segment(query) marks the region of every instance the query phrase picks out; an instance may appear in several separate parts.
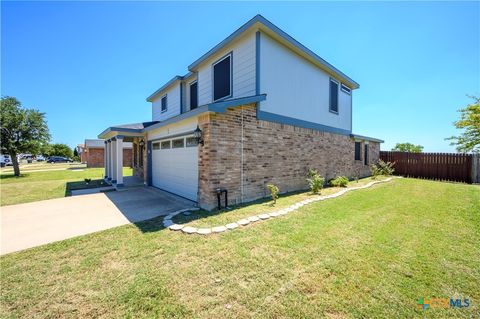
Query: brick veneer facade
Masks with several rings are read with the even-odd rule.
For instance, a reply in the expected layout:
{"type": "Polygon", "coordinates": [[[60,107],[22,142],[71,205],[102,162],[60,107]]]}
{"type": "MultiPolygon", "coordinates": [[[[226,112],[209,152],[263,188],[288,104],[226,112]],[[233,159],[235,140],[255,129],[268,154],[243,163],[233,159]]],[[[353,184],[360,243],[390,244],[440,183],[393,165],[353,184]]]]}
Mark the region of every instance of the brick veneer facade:
{"type": "MultiPolygon", "coordinates": [[[[216,207],[216,195],[214,190],[219,187],[228,189],[229,204],[245,202],[268,196],[267,184],[273,183],[279,187],[281,192],[300,190],[309,188],[305,179],[309,168],[317,169],[320,174],[328,180],[339,175],[364,177],[370,175],[369,166],[364,164],[364,141],[362,144],[361,161],[354,161],[354,140],[348,136],[336,134],[271,122],[257,119],[255,104],[228,109],[225,113],[210,113],[199,116],[199,125],[203,132],[205,145],[199,147],[199,189],[198,200],[201,207],[211,209],[216,207]]],[[[376,162],[379,157],[380,145],[376,142],[369,142],[368,164],[376,162]]]]}
{"type": "MultiPolygon", "coordinates": [[[[104,167],[104,148],[87,148],[83,154],[85,154],[85,160],[87,164],[87,167],[104,167]]],[[[123,167],[132,167],[132,148],[123,148],[123,167]]]]}

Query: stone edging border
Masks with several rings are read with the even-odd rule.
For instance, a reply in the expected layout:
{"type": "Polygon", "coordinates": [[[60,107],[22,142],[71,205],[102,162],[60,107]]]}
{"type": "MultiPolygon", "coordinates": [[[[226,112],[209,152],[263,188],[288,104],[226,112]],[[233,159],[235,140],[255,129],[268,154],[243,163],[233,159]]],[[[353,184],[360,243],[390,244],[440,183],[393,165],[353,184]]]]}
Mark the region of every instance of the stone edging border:
{"type": "Polygon", "coordinates": [[[277,211],[252,216],[241,219],[235,222],[224,225],[207,228],[200,228],[189,226],[182,224],[175,224],[172,220],[173,217],[181,213],[188,211],[195,211],[200,209],[198,208],[192,208],[179,210],[165,216],[163,220],[163,226],[173,231],[181,231],[187,234],[194,234],[207,235],[215,233],[220,233],[253,223],[259,221],[277,217],[290,213],[305,205],[315,202],[337,197],[342,195],[350,191],[355,190],[368,188],[376,184],[392,181],[393,177],[391,177],[381,181],[372,181],[363,186],[347,188],[341,190],[333,194],[322,196],[318,196],[307,199],[277,211]]]}

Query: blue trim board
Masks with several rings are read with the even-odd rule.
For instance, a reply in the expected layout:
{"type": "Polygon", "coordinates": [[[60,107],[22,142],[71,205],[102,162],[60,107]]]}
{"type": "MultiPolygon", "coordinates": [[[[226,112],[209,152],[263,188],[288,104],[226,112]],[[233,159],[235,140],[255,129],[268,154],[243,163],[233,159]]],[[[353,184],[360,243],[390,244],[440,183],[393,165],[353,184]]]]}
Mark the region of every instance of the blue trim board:
{"type": "Polygon", "coordinates": [[[184,113],[185,112],[183,102],[183,93],[184,95],[183,88],[183,83],[180,83],[180,109],[181,113],[184,113]]]}
{"type": "Polygon", "coordinates": [[[177,81],[179,81],[183,79],[183,77],[178,75],[169,80],[168,82],[153,93],[146,99],[148,102],[152,102],[152,99],[164,90],[177,81]]]}
{"type": "Polygon", "coordinates": [[[152,184],[152,141],[148,141],[147,144],[147,162],[148,160],[147,167],[147,183],[150,187],[152,184]]]}
{"type": "Polygon", "coordinates": [[[118,188],[124,187],[124,184],[122,183],[118,183],[120,184],[116,184],[115,187],[120,187],[118,188]]]}
{"type": "MultiPolygon", "coordinates": [[[[256,31],[255,54],[255,69],[256,71],[255,75],[256,91],[256,95],[260,95],[260,51],[261,39],[261,35],[260,31],[256,31]]],[[[261,103],[257,102],[256,107],[256,113],[258,119],[258,113],[260,110],[260,104],[261,103]]]]}
{"type": "Polygon", "coordinates": [[[351,131],[333,127],[311,122],[289,117],[263,111],[259,111],[257,119],[268,121],[300,127],[322,131],[332,133],[349,136],[351,135],[351,131]]]}
{"type": "Polygon", "coordinates": [[[227,108],[262,101],[266,99],[266,94],[257,95],[241,98],[226,100],[218,102],[208,104],[200,106],[195,109],[179,115],[170,118],[166,120],[143,129],[143,132],[145,132],[159,128],[197,115],[206,112],[214,112],[221,113],[225,112],[227,108]]]}

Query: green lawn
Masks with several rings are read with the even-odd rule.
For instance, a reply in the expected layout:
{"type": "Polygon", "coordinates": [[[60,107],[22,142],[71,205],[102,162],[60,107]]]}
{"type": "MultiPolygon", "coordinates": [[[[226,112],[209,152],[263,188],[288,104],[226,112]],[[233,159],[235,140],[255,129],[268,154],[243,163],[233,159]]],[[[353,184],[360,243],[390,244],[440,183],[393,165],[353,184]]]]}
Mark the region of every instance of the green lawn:
{"type": "MultiPolygon", "coordinates": [[[[71,182],[82,181],[86,178],[90,178],[94,180],[103,178],[104,168],[84,168],[82,169],[73,169],[57,170],[38,172],[31,172],[23,171],[22,176],[18,177],[13,176],[13,173],[2,173],[0,176],[0,190],[1,198],[0,205],[2,206],[29,202],[62,197],[66,196],[67,192],[66,185],[71,182]]],[[[124,176],[132,176],[132,168],[124,168],[124,176]]]]}
{"type": "Polygon", "coordinates": [[[121,317],[204,318],[438,318],[478,318],[480,295],[480,188],[476,186],[411,179],[397,179],[391,182],[352,192],[341,197],[308,205],[291,214],[224,233],[205,237],[188,235],[163,229],[161,218],[133,225],[129,225],[12,254],[1,257],[1,317],[38,317],[65,318],[90,317],[117,318],[121,317]],[[470,299],[471,307],[462,309],[429,309],[423,312],[415,307],[419,297],[461,297],[470,299]]]}
{"type": "MultiPolygon", "coordinates": [[[[181,214],[177,215],[172,219],[176,223],[183,224],[187,223],[191,226],[196,227],[204,227],[209,228],[228,224],[250,216],[277,211],[314,196],[311,192],[303,192],[291,193],[280,195],[275,206],[270,198],[263,199],[238,207],[228,210],[224,209],[220,211],[210,211],[201,210],[193,212],[187,216],[181,214]]],[[[366,184],[373,181],[381,181],[386,179],[386,177],[381,176],[374,179],[370,178],[364,178],[357,181],[352,181],[348,183],[348,188],[364,186],[366,184]]],[[[330,195],[343,189],[340,187],[328,187],[321,190],[320,195],[330,195]]]]}

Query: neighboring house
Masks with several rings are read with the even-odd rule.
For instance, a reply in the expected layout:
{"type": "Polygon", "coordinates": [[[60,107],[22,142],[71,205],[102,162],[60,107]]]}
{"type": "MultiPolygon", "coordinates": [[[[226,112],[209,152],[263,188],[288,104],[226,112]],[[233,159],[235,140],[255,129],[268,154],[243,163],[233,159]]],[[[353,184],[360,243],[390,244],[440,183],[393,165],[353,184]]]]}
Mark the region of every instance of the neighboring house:
{"type": "MultiPolygon", "coordinates": [[[[86,163],[88,167],[105,167],[105,161],[104,163],[105,153],[105,147],[106,141],[99,139],[86,139],[84,144],[77,145],[77,151],[80,157],[81,163],[86,163]]],[[[132,167],[132,143],[123,143],[123,167],[132,167]]]]}
{"type": "Polygon", "coordinates": [[[236,204],[267,196],[267,184],[274,183],[284,192],[308,188],[305,179],[309,168],[317,169],[327,180],[339,175],[351,177],[369,175],[369,164],[378,161],[381,140],[352,134],[352,92],[359,87],[357,83],[261,16],[257,15],[189,66],[187,75],[176,76],[147,98],[152,104],[152,122],[109,127],[98,136],[108,141],[106,175],[119,186],[124,185],[117,149],[126,141],[133,141],[134,159],[134,175],[143,177],[147,184],[196,201],[202,208],[211,209],[217,206],[216,188],[225,188],[228,192],[229,204],[236,204]],[[193,133],[201,131],[203,143],[198,144],[193,133]]]}

